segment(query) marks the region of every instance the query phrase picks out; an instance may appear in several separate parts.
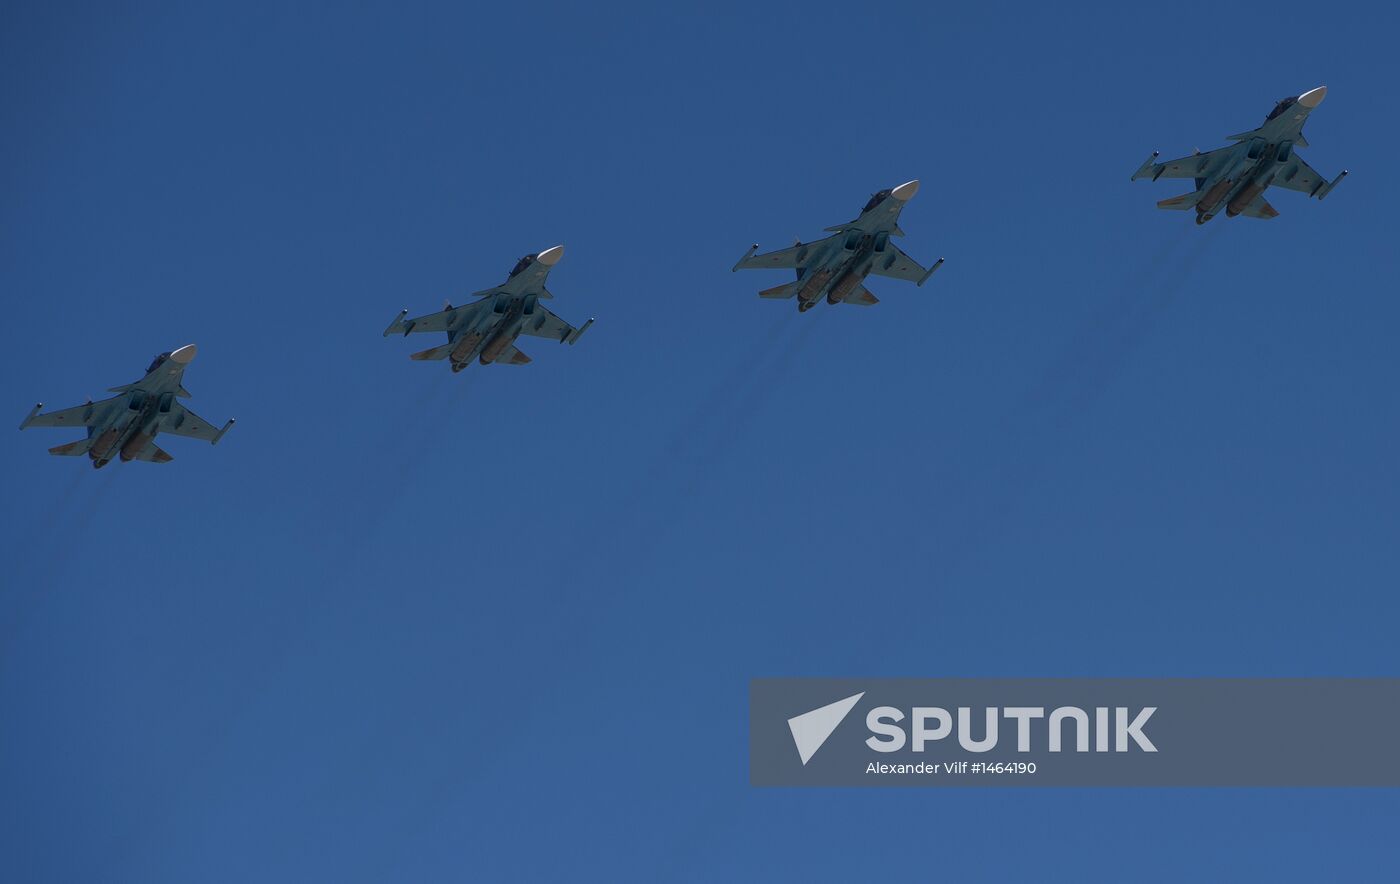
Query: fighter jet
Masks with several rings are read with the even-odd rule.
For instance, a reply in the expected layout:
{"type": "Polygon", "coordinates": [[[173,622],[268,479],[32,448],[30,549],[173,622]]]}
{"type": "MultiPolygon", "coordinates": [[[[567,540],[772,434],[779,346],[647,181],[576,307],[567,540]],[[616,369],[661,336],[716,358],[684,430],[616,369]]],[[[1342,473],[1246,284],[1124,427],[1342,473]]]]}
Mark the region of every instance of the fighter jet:
{"type": "Polygon", "coordinates": [[[1259,128],[1230,136],[1237,144],[1163,163],[1155,162],[1159,152],[1154,152],[1133,175],[1131,181],[1143,178],[1194,178],[1195,190],[1190,193],[1157,202],[1159,208],[1177,210],[1195,209],[1197,225],[1207,223],[1223,206],[1229,218],[1242,214],[1248,217],[1270,219],[1280,214],[1263,198],[1264,191],[1271,185],[1300,191],[1323,200],[1347,175],[1346,169],[1329,183],[1297,155],[1296,148],[1309,146],[1301,130],[1311,112],[1326,98],[1326,86],[1321,86],[1301,94],[1280,100],[1259,128]]]}
{"type": "Polygon", "coordinates": [[[862,283],[870,273],[914,282],[920,286],[944,263],[942,257],[927,270],[889,241],[891,236],[905,235],[898,225],[900,213],[917,192],[920,182],[913,180],[894,188],[880,191],[871,197],[857,219],[825,230],[833,236],[805,244],[799,241],[789,248],[757,256],[758,245],[754,244],[732,269],[792,269],[796,271],[797,281],[760,291],[760,297],[777,299],[796,298],[799,312],[805,312],[817,304],[824,294],[829,304],[846,303],[869,307],[879,301],[862,283]]]}
{"type": "Polygon", "coordinates": [[[41,403],[37,404],[20,425],[21,430],[31,427],[86,427],[86,438],[49,449],[49,454],[63,456],[88,455],[95,468],[101,468],[119,455],[122,461],[141,460],[156,463],[168,463],[173,457],[153,443],[157,433],[164,432],[206,440],[216,445],[235,422],[232,418],[218,431],[176,400],[192,396],[182,385],[183,372],[198,353],[194,344],[155,356],[142,380],[108,390],[119,395],[103,400],[40,415],[41,403]]]}
{"type": "Polygon", "coordinates": [[[455,308],[448,302],[441,311],[405,321],[406,309],[384,330],[384,336],[422,332],[447,332],[447,344],[411,354],[413,360],[449,360],[453,372],[459,372],[475,358],[485,365],[497,362],[514,365],[529,363],[532,359],[514,346],[521,333],[574,344],[593,322],[591,317],[581,328],[575,328],[537,302],[554,297],[544,286],[550,270],[563,257],[563,246],[555,246],[537,254],[526,255],[518,261],[504,284],[472,294],[480,300],[455,308]]]}

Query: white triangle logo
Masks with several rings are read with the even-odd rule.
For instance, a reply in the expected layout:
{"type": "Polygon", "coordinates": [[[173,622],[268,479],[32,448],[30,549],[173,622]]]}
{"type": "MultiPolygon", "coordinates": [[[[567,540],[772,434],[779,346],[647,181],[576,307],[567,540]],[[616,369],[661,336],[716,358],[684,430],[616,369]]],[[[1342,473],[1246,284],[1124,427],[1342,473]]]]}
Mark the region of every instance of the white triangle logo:
{"type": "Polygon", "coordinates": [[[862,697],[864,692],[857,694],[789,719],[788,724],[803,765],[816,753],[862,697]]]}

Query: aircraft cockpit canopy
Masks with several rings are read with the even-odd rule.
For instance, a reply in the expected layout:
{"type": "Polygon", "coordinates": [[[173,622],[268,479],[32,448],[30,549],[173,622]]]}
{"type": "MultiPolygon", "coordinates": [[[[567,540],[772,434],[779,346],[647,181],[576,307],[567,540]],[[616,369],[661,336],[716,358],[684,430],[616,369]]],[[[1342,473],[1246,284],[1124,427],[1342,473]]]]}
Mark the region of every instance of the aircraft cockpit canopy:
{"type": "Polygon", "coordinates": [[[520,273],[532,264],[537,258],[537,254],[532,254],[521,257],[510,274],[512,278],[520,273]]]}
{"type": "Polygon", "coordinates": [[[1266,119],[1266,122],[1273,120],[1283,113],[1297,102],[1297,97],[1293,96],[1279,101],[1266,119]]]}
{"type": "Polygon", "coordinates": [[[884,200],[892,195],[892,189],[885,189],[873,195],[865,206],[862,212],[867,212],[871,210],[884,200]]]}

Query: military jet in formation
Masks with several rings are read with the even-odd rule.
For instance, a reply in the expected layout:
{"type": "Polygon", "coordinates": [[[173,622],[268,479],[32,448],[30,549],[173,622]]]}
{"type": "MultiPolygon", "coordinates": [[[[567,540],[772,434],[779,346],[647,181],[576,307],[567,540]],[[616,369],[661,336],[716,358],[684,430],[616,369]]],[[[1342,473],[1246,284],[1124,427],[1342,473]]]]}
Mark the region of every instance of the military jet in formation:
{"type": "Polygon", "coordinates": [[[1349,174],[1345,169],[1329,183],[1297,155],[1296,148],[1309,146],[1301,130],[1309,116],[1327,95],[1325,85],[1278,102],[1260,127],[1228,137],[1237,144],[1158,164],[1156,151],[1133,175],[1132,179],[1186,178],[1194,180],[1195,191],[1157,202],[1159,209],[1196,210],[1196,224],[1206,224],[1223,206],[1228,217],[1240,215],[1268,220],[1279,214],[1262,195],[1269,186],[1283,187],[1323,199],[1349,174]]]}
{"type": "Polygon", "coordinates": [[[544,285],[551,270],[563,256],[563,246],[555,246],[539,253],[521,257],[502,285],[474,293],[479,300],[457,308],[447,303],[442,311],[406,320],[407,308],[383,331],[384,336],[422,332],[446,332],[448,343],[412,354],[412,360],[449,360],[454,373],[459,372],[476,358],[483,366],[496,362],[518,366],[532,360],[514,345],[521,333],[573,345],[593,322],[591,318],[577,329],[538,302],[554,297],[544,285]]]}
{"type": "Polygon", "coordinates": [[[89,456],[95,469],[101,468],[118,455],[123,462],[134,460],[162,463],[172,461],[172,456],[154,444],[155,437],[161,432],[201,439],[216,445],[235,422],[232,418],[218,430],[176,400],[192,396],[183,386],[183,373],[198,353],[194,344],[157,355],[140,381],[109,389],[118,396],[41,415],[42,403],[37,404],[21,424],[21,430],[31,427],[85,427],[86,438],[49,449],[50,454],[61,456],[89,456]]]}
{"type": "Polygon", "coordinates": [[[846,303],[869,307],[879,301],[863,284],[870,273],[914,282],[920,286],[943,264],[942,257],[927,270],[891,242],[890,237],[904,235],[898,224],[901,212],[918,191],[919,181],[913,181],[873,194],[856,220],[825,229],[833,235],[810,243],[797,242],[792,247],[759,255],[756,243],[731,269],[791,269],[797,271],[795,281],[761,291],[759,297],[777,299],[796,298],[799,312],[807,312],[825,296],[829,304],[846,303]]]}
{"type": "MultiPolygon", "coordinates": [[[[1205,224],[1223,208],[1228,216],[1271,218],[1279,214],[1263,197],[1269,186],[1284,187],[1323,199],[1349,174],[1344,170],[1330,183],[1304,162],[1295,149],[1309,145],[1301,129],[1327,92],[1320,87],[1278,102],[1261,127],[1229,137],[1236,144],[1159,164],[1156,151],[1131,178],[1188,178],[1194,180],[1195,191],[1157,203],[1162,209],[1195,210],[1198,224],[1205,224]]],[[[879,302],[863,283],[872,274],[924,284],[943,263],[941,257],[927,270],[890,240],[905,235],[899,225],[900,214],[919,189],[918,180],[874,193],[855,220],[826,229],[828,237],[760,255],[756,243],[731,269],[793,269],[797,279],[759,292],[764,299],[796,299],[799,312],[806,312],[821,301],[869,306],[879,302]]],[[[475,301],[408,320],[405,308],[384,331],[384,336],[422,332],[446,333],[447,343],[412,354],[414,360],[448,360],[454,374],[473,362],[521,365],[532,360],[515,346],[522,333],[573,345],[594,322],[591,318],[577,329],[539,303],[553,297],[545,285],[550,272],[563,256],[562,245],[520,258],[503,284],[474,293],[475,301]]],[[[218,431],[176,400],[190,395],[182,385],[183,372],[197,354],[194,344],[157,356],[140,381],[112,389],[113,398],[45,414],[37,404],[19,428],[72,426],[86,428],[86,438],[50,449],[51,455],[88,456],[98,469],[116,458],[164,463],[173,458],[153,443],[160,431],[217,443],[234,423],[232,418],[218,431]]]]}

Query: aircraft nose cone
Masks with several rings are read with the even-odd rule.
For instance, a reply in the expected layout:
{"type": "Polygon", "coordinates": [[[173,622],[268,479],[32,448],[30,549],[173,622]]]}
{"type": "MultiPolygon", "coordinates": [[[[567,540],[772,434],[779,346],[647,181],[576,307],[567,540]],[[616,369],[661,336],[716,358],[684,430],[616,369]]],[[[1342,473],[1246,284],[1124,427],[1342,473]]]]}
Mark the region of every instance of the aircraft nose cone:
{"type": "Polygon", "coordinates": [[[537,260],[547,266],[552,266],[562,259],[563,253],[563,246],[559,245],[543,251],[537,255],[537,260]]]}
{"type": "Polygon", "coordinates": [[[1326,86],[1320,86],[1301,95],[1298,99],[1298,103],[1304,107],[1311,109],[1317,107],[1325,98],[1327,90],[1326,86]]]}
{"type": "Polygon", "coordinates": [[[892,190],[891,195],[896,199],[902,202],[905,202],[913,198],[919,189],[919,181],[916,179],[900,185],[892,190]]]}
{"type": "Polygon", "coordinates": [[[196,345],[190,344],[181,347],[173,351],[170,355],[171,360],[182,365],[186,365],[193,361],[197,353],[196,345]]]}

